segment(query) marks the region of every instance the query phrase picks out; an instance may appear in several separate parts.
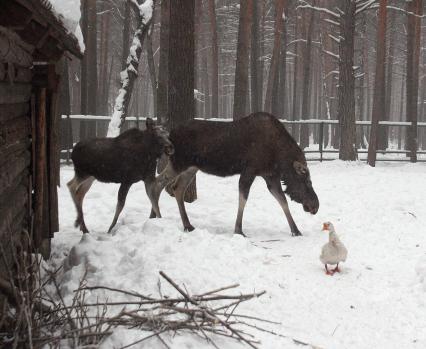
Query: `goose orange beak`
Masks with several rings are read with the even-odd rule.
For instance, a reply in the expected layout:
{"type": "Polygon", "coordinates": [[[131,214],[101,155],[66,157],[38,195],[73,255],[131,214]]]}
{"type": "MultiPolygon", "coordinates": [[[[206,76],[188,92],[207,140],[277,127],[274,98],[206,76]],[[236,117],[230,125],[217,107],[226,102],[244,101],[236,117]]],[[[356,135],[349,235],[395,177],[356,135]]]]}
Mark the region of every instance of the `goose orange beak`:
{"type": "Polygon", "coordinates": [[[324,231],[328,230],[328,224],[327,223],[323,223],[323,226],[322,231],[324,231]]]}

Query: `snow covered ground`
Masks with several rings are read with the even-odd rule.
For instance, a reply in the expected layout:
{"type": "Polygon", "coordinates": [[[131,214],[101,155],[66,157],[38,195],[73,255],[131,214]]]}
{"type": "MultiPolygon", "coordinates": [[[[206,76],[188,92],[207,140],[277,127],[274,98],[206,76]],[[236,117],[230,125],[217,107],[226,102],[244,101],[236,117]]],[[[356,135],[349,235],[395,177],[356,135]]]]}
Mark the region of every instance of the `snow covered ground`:
{"type": "MultiPolygon", "coordinates": [[[[280,208],[267,190],[263,180],[257,179],[252,187],[243,222],[243,228],[249,239],[232,235],[238,200],[238,177],[220,178],[200,174],[197,178],[199,200],[186,206],[196,231],[184,234],[175,200],[164,193],[160,201],[163,219],[148,220],[150,206],[142,183],[133,186],[113,236],[106,234],[115,209],[118,185],[95,183],[85,199],[85,219],[91,234],[84,237],[73,226],[75,211],[65,183],[74,175],[71,167],[62,167],[62,186],[59,191],[60,215],[60,232],[55,235],[51,265],[57,266],[66,261],[66,271],[62,277],[62,289],[66,302],[70,300],[87,265],[89,284],[123,288],[147,294],[157,294],[158,271],[162,270],[194,294],[240,282],[239,292],[267,290],[267,295],[242,305],[240,312],[280,322],[281,326],[265,324],[267,328],[292,338],[323,348],[426,348],[426,164],[400,164],[380,163],[374,170],[363,163],[346,163],[334,161],[325,163],[310,163],[313,184],[320,200],[320,210],[316,216],[307,215],[299,204],[291,202],[293,216],[304,236],[296,238],[290,236],[288,225],[280,208]],[[348,247],[349,255],[340,275],[326,276],[318,258],[321,247],[327,240],[327,234],[321,231],[323,221],[332,221],[341,239],[348,247]]],[[[145,335],[135,330],[118,330],[103,344],[103,348],[116,348],[130,343],[145,335]]],[[[260,348],[301,348],[291,340],[252,330],[262,342],[260,348]]],[[[195,336],[165,337],[171,348],[213,348],[195,336]]],[[[215,343],[221,348],[241,348],[240,344],[230,340],[219,339],[215,343]]],[[[156,338],[138,348],[163,348],[156,338]]],[[[175,295],[174,291],[162,282],[163,294],[175,295]]],[[[97,291],[89,300],[108,295],[97,291]]]]}

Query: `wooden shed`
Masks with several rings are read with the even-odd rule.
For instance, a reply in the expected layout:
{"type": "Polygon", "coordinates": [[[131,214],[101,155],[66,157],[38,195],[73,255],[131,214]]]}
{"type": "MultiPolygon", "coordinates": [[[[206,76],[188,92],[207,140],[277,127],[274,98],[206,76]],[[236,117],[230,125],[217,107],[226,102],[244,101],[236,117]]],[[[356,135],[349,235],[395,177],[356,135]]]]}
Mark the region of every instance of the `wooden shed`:
{"type": "Polygon", "coordinates": [[[6,258],[0,259],[0,278],[5,264],[12,256],[12,242],[22,239],[23,234],[30,237],[33,246],[46,258],[50,255],[50,240],[58,229],[58,217],[57,186],[59,182],[59,154],[58,139],[59,117],[57,110],[57,101],[59,81],[58,63],[64,55],[82,56],[77,39],[64,28],[62,20],[52,10],[50,3],[44,0],[0,0],[0,247],[0,251],[6,258]]]}

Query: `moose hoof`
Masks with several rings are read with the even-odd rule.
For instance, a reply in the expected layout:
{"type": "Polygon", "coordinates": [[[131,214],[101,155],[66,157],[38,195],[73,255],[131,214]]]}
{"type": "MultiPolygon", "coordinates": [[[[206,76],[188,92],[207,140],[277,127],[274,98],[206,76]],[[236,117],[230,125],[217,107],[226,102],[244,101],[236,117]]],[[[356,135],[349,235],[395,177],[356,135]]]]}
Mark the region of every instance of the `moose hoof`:
{"type": "Polygon", "coordinates": [[[234,234],[242,235],[242,236],[246,238],[247,236],[242,232],[244,231],[235,231],[234,234]]]}
{"type": "Polygon", "coordinates": [[[184,227],[184,231],[186,232],[190,232],[194,230],[195,228],[191,225],[184,227]]]}
{"type": "Polygon", "coordinates": [[[292,236],[302,236],[302,233],[299,231],[297,230],[292,232],[292,236]]]}

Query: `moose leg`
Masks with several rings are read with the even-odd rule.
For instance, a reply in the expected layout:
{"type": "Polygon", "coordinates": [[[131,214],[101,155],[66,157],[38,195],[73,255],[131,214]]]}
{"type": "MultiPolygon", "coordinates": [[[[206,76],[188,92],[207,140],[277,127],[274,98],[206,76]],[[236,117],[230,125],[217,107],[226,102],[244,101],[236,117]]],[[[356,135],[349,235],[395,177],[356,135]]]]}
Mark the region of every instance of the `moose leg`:
{"type": "Polygon", "coordinates": [[[176,178],[177,174],[170,162],[169,162],[163,172],[156,177],[154,182],[150,183],[146,183],[146,191],[152,205],[152,209],[151,211],[150,218],[154,218],[156,217],[161,218],[159,206],[159,198],[164,187],[174,180],[176,178]]]}
{"type": "Polygon", "coordinates": [[[113,228],[116,224],[119,216],[125,204],[126,198],[129,190],[132,184],[133,183],[122,183],[120,186],[118,193],[118,199],[115,214],[112,222],[109,228],[108,233],[110,233],[113,228]]]}
{"type": "Polygon", "coordinates": [[[75,226],[78,227],[78,225],[83,233],[88,233],[88,230],[85,224],[84,220],[83,209],[82,211],[83,200],[88,190],[89,190],[95,179],[94,177],[89,177],[82,180],[78,177],[74,177],[71,181],[67,183],[69,189],[75,205],[77,210],[77,218],[75,222],[75,226]]]}
{"type": "Polygon", "coordinates": [[[239,204],[237,217],[235,225],[234,233],[239,234],[245,236],[242,230],[242,221],[244,209],[246,204],[251,186],[256,176],[245,174],[241,174],[239,181],[239,204]]]}
{"type": "Polygon", "coordinates": [[[264,177],[268,188],[271,193],[278,202],[282,208],[284,212],[291,230],[292,236],[300,236],[302,235],[296,225],[293,219],[288,206],[287,200],[281,186],[280,179],[277,177],[264,177]]]}
{"type": "Polygon", "coordinates": [[[191,224],[187,215],[184,203],[184,199],[185,193],[189,185],[193,179],[198,169],[194,167],[190,167],[190,168],[183,172],[177,177],[175,182],[173,185],[173,190],[178,206],[181,218],[185,231],[191,231],[195,229],[191,224]]]}
{"type": "MultiPolygon", "coordinates": [[[[78,183],[78,180],[76,176],[74,176],[67,184],[67,186],[69,190],[75,206],[78,212],[77,204],[76,195],[75,197],[76,191],[76,187],[78,183]]],[[[75,223],[76,228],[79,224],[79,219],[78,215],[75,222],[75,223]]]]}

